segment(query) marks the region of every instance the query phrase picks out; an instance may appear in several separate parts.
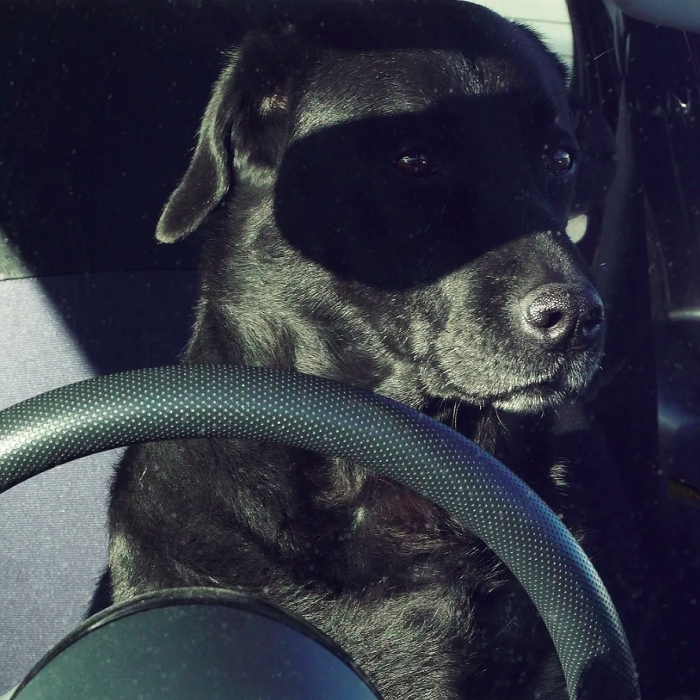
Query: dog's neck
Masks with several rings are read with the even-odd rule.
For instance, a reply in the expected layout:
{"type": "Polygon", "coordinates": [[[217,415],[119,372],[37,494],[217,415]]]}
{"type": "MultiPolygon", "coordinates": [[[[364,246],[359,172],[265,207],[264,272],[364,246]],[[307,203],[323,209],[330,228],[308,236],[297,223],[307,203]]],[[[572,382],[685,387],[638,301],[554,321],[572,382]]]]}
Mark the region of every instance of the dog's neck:
{"type": "Polygon", "coordinates": [[[432,399],[422,389],[419,373],[416,367],[382,350],[375,338],[376,334],[372,328],[364,327],[360,323],[348,326],[347,319],[337,325],[331,315],[327,316],[322,329],[298,322],[297,311],[276,313],[277,309],[244,308],[244,304],[236,303],[236,313],[232,315],[230,309],[223,308],[220,300],[203,299],[200,303],[194,332],[185,355],[185,363],[219,363],[257,366],[288,370],[319,376],[373,391],[408,405],[417,410],[425,410],[432,399]]]}
{"type": "Polygon", "coordinates": [[[335,282],[326,271],[304,259],[290,247],[281,245],[277,235],[267,247],[267,240],[257,241],[254,251],[242,244],[233,254],[220,246],[236,246],[236,242],[213,239],[207,246],[200,298],[193,334],[185,355],[185,362],[239,364],[290,370],[324,377],[381,394],[423,411],[430,399],[421,379],[421,364],[415,361],[406,342],[392,343],[387,338],[401,337],[401,333],[387,333],[388,323],[396,324],[396,315],[373,299],[371,290],[337,292],[335,282]],[[227,267],[226,260],[236,261],[227,267]],[[289,269],[296,270],[290,279],[289,269]]]}

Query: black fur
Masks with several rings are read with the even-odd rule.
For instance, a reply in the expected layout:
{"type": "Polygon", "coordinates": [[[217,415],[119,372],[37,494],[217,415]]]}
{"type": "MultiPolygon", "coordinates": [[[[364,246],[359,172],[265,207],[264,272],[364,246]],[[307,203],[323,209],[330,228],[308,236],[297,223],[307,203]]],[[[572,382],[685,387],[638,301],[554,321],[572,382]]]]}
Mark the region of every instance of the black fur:
{"type": "MultiPolygon", "coordinates": [[[[197,230],[204,238],[201,298],[186,363],[222,362],[294,369],[369,388],[443,419],[496,452],[555,505],[562,475],[548,473],[544,455],[510,457],[502,448],[517,445],[518,414],[532,414],[538,422],[545,409],[582,391],[598,365],[602,338],[544,348],[524,331],[522,302],[530,291],[553,282],[595,296],[582,262],[564,233],[576,172],[551,172],[551,155],[562,149],[577,157],[561,65],[533,33],[478,6],[449,0],[330,0],[252,31],[232,53],[206,110],[190,168],[168,202],[157,230],[160,241],[175,241],[197,230]],[[505,443],[497,436],[513,423],[505,443]]],[[[204,585],[239,588],[258,594],[307,618],[348,650],[388,699],[566,698],[562,676],[546,633],[523,591],[483,545],[428,501],[353,464],[285,447],[219,440],[154,443],[130,449],[119,468],[112,489],[110,564],[114,598],[120,600],[165,586],[204,585]]]]}

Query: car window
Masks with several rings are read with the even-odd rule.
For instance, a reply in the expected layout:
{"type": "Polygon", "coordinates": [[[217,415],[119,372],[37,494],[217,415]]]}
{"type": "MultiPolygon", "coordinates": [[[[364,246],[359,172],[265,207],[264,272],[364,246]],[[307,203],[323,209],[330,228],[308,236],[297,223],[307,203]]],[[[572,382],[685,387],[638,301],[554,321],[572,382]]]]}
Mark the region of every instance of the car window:
{"type": "Polygon", "coordinates": [[[541,34],[550,47],[554,51],[571,67],[573,62],[573,40],[570,19],[566,0],[521,0],[517,3],[510,0],[487,0],[479,3],[511,19],[524,22],[541,34]]]}

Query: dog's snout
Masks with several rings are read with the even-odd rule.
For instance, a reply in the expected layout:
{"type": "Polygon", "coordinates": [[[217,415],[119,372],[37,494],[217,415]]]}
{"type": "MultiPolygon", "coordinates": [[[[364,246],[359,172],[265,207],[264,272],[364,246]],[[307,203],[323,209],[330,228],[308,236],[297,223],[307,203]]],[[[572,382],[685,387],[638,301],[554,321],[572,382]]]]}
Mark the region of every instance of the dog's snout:
{"type": "Polygon", "coordinates": [[[552,283],[540,286],[528,293],[521,301],[525,332],[540,345],[542,349],[553,351],[566,351],[586,348],[601,340],[603,326],[603,307],[600,297],[593,287],[552,283]]]}

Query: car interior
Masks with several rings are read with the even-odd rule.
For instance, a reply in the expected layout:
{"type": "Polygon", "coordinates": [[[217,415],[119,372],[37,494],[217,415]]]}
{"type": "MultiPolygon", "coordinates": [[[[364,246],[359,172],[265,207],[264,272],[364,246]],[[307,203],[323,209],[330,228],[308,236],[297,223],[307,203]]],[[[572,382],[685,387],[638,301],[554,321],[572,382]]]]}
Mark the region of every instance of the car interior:
{"type": "MultiPolygon", "coordinates": [[[[568,0],[556,3],[533,0],[491,0],[482,4],[537,29],[569,66],[572,104],[581,129],[591,134],[589,201],[571,220],[569,232],[593,270],[609,325],[604,359],[592,399],[582,408],[558,411],[552,438],[576,453],[576,489],[599,521],[607,524],[604,551],[595,552],[596,568],[620,617],[636,666],[641,697],[653,700],[700,700],[700,197],[700,10],[693,0],[568,0]],[[614,136],[615,154],[601,135],[607,128],[614,136]]],[[[198,287],[198,241],[189,238],[177,246],[159,246],[153,235],[163,203],[186,167],[193,135],[226,51],[255,19],[262,4],[253,0],[1,0],[0,5],[0,410],[82,380],[177,363],[186,344],[198,287]]],[[[111,472],[124,448],[101,449],[58,466],[37,468],[33,477],[0,492],[0,699],[8,698],[46,653],[83,626],[107,560],[106,506],[111,472]]],[[[344,679],[353,663],[313,630],[302,629],[319,674],[330,668],[344,679]]],[[[353,671],[337,697],[379,697],[359,672],[353,671]]],[[[242,609],[271,625],[282,624],[271,611],[245,600],[242,609]]],[[[219,604],[233,611],[238,602],[221,598],[219,604]]],[[[288,697],[313,697],[303,687],[288,697]]],[[[159,603],[143,608],[151,612],[166,609],[159,603]]],[[[18,693],[18,700],[48,696],[18,693]]]]}

